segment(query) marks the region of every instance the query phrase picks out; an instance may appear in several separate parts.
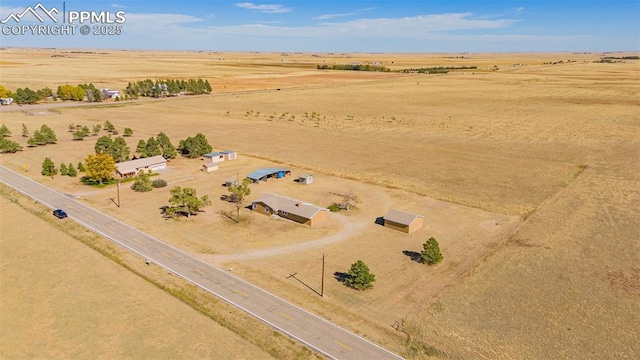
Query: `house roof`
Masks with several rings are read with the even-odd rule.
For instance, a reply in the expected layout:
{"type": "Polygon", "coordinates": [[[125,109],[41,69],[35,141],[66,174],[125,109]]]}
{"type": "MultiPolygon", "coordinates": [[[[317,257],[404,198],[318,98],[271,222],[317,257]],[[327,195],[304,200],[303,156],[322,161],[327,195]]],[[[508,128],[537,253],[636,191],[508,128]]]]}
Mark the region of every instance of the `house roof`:
{"type": "Polygon", "coordinates": [[[271,175],[280,172],[290,172],[290,170],[285,168],[274,167],[272,168],[262,168],[255,171],[247,175],[247,178],[254,180],[258,180],[268,175],[271,175]]]}
{"type": "Polygon", "coordinates": [[[116,164],[117,170],[120,174],[128,174],[136,171],[140,168],[142,168],[157,164],[166,163],[167,161],[163,156],[159,155],[151,157],[144,158],[123,162],[116,164]]]}
{"type": "Polygon", "coordinates": [[[406,212],[401,211],[392,209],[384,217],[385,220],[391,221],[400,224],[408,226],[412,224],[417,218],[423,218],[423,216],[406,212]]]}
{"type": "Polygon", "coordinates": [[[311,176],[312,176],[312,174],[306,173],[301,173],[300,175],[299,173],[299,178],[307,178],[311,176]]]}
{"type": "Polygon", "coordinates": [[[322,208],[309,203],[302,202],[302,201],[286,197],[276,194],[265,194],[251,203],[256,203],[261,202],[273,209],[275,211],[279,210],[282,211],[309,219],[313,218],[319,211],[328,211],[328,209],[322,208]]]}
{"type": "Polygon", "coordinates": [[[214,162],[210,162],[212,163],[206,163],[202,165],[207,168],[218,167],[218,163],[214,162]]]}

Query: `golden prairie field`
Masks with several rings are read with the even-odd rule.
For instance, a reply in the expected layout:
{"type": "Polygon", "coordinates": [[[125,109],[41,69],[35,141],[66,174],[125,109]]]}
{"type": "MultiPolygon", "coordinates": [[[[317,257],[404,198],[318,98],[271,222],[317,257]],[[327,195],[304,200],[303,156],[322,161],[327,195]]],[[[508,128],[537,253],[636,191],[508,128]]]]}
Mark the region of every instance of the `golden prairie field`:
{"type": "Polygon", "coordinates": [[[19,134],[23,123],[31,130],[47,123],[58,135],[58,144],[0,156],[2,164],[24,172],[30,176],[220,266],[231,267],[241,276],[412,359],[424,357],[430,345],[447,358],[635,358],[640,352],[640,339],[634,329],[640,328],[640,246],[640,178],[640,67],[637,60],[611,64],[593,63],[601,54],[465,54],[463,59],[447,54],[331,54],[207,53],[109,51],[83,54],[60,50],[7,50],[0,51],[0,83],[9,89],[93,82],[97,87],[123,88],[127,82],[149,78],[206,77],[215,89],[212,95],[117,103],[112,106],[42,109],[24,107],[18,111],[0,113],[4,123],[13,131],[12,139],[25,144],[19,134]],[[135,130],[126,143],[134,150],[138,141],[163,131],[175,142],[202,131],[216,149],[237,149],[242,159],[220,165],[221,171],[206,175],[199,171],[201,160],[175,159],[161,176],[172,185],[191,186],[213,199],[213,206],[192,220],[164,221],[157,210],[168,202],[168,188],[140,194],[124,189],[122,209],[109,203],[115,188],[95,189],[80,185],[77,179],[56,177],[53,181],[38,174],[43,157],[54,156],[54,162],[76,163],[93,151],[94,139],[74,143],[66,129],[69,123],[92,125],[106,121],[135,130]],[[216,199],[225,192],[221,181],[273,163],[291,167],[294,175],[305,170],[316,174],[316,183],[305,188],[286,180],[254,186],[251,198],[265,192],[277,192],[327,207],[336,198],[328,193],[354,190],[363,201],[348,215],[338,215],[325,227],[310,229],[244,211],[242,223],[234,224],[217,212],[232,208],[216,199]],[[433,66],[477,66],[478,70],[465,70],[442,75],[317,71],[315,64],[376,61],[393,69],[433,66]],[[392,207],[424,214],[426,226],[409,236],[372,224],[392,207]],[[373,289],[359,294],[334,281],[333,272],[345,272],[356,259],[364,260],[378,277],[373,289]],[[432,269],[412,261],[402,251],[419,251],[423,242],[433,235],[439,240],[446,260],[432,269]],[[286,276],[294,272],[309,286],[318,289],[321,254],[327,254],[326,296],[320,299],[304,285],[286,276]],[[406,345],[405,334],[390,327],[402,321],[413,341],[406,345]]]}

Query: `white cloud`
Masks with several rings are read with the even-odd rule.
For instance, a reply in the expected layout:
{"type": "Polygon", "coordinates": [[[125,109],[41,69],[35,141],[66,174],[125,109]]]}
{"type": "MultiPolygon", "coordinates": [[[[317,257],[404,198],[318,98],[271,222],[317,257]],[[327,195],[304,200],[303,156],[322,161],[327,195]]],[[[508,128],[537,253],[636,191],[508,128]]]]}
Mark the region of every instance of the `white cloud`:
{"type": "Polygon", "coordinates": [[[116,8],[127,8],[127,6],[116,3],[113,3],[112,2],[111,7],[116,8]]]}
{"type": "Polygon", "coordinates": [[[327,20],[336,18],[347,17],[352,16],[358,14],[354,12],[351,13],[346,13],[328,14],[324,14],[317,17],[315,17],[312,19],[319,20],[327,20]]]}
{"type": "Polygon", "coordinates": [[[264,13],[270,14],[285,13],[293,11],[291,8],[288,8],[283,5],[275,4],[256,4],[249,2],[244,2],[240,3],[236,3],[235,6],[240,8],[257,11],[264,13]]]}

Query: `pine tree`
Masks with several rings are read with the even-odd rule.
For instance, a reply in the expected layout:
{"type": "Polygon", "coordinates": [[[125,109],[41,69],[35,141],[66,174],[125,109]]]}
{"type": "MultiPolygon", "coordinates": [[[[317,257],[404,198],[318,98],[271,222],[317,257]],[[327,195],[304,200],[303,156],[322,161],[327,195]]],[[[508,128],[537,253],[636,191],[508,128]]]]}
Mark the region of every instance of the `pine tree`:
{"type": "Polygon", "coordinates": [[[41,174],[44,176],[50,176],[53,178],[58,172],[52,160],[48,157],[43,161],[42,166],[42,170],[41,174]]]}
{"type": "Polygon", "coordinates": [[[348,272],[349,277],[345,281],[346,285],[352,288],[359,290],[363,290],[373,287],[372,283],[375,282],[375,275],[371,273],[368,267],[365,263],[359,260],[353,264],[348,272]]]}
{"type": "Polygon", "coordinates": [[[61,163],[60,168],[60,175],[65,176],[69,175],[68,174],[68,169],[65,163],[61,163]]]}
{"type": "Polygon", "coordinates": [[[77,166],[78,172],[84,172],[86,171],[84,166],[82,162],[79,162],[77,166]]]}
{"type": "Polygon", "coordinates": [[[423,250],[420,255],[421,255],[422,262],[429,265],[433,265],[438,263],[443,260],[443,256],[440,251],[439,245],[437,241],[434,237],[429,238],[423,245],[423,250]]]}
{"type": "Polygon", "coordinates": [[[77,172],[76,169],[71,162],[68,165],[67,170],[68,168],[68,176],[72,177],[76,177],[77,176],[77,172]]]}
{"type": "Polygon", "coordinates": [[[22,137],[28,138],[29,136],[29,132],[25,124],[23,122],[22,127],[22,137]]]}

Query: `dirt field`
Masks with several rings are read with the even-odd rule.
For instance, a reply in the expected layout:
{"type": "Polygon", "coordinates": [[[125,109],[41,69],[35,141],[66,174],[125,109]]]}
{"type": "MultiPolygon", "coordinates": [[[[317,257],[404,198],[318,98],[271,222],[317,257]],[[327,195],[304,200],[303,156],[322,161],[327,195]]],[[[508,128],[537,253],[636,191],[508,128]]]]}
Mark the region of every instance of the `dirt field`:
{"type": "Polygon", "coordinates": [[[0,357],[7,359],[36,358],[189,358],[270,359],[268,354],[190,307],[47,223],[5,198],[0,196],[0,226],[3,235],[0,243],[2,280],[0,286],[2,296],[0,316],[0,357]]]}
{"type": "Polygon", "coordinates": [[[13,140],[25,142],[19,135],[23,122],[31,131],[45,123],[57,131],[59,143],[0,157],[3,164],[18,170],[27,168],[34,179],[81,198],[106,212],[219,265],[229,267],[247,279],[411,358],[421,358],[432,345],[443,357],[458,358],[635,358],[640,352],[640,340],[633,330],[640,327],[639,288],[640,181],[636,167],[640,162],[640,68],[637,62],[606,64],[593,63],[601,54],[465,54],[463,59],[443,55],[339,54],[244,54],[111,52],[107,54],[73,54],[52,58],[53,52],[12,50],[0,52],[4,86],[52,86],[66,81],[62,69],[75,66],[72,83],[89,81],[112,88],[141,78],[206,76],[215,88],[211,96],[128,103],[110,107],[3,113],[2,120],[14,133],[13,140]],[[109,203],[116,189],[95,190],[68,178],[47,179],[39,175],[42,158],[53,155],[55,163],[76,163],[93,150],[94,138],[74,143],[66,129],[69,123],[92,125],[106,120],[135,132],[126,142],[134,149],[138,141],[163,131],[175,142],[202,131],[217,149],[238,149],[242,160],[222,164],[220,172],[202,174],[199,160],[176,159],[162,176],[171,186],[142,195],[123,189],[121,209],[109,203]],[[313,230],[245,211],[242,224],[234,224],[217,212],[232,208],[216,199],[225,192],[221,181],[266,165],[290,166],[295,174],[309,170],[316,174],[316,183],[305,188],[286,179],[254,186],[251,198],[265,192],[276,192],[324,206],[337,199],[328,192],[356,191],[363,202],[348,216],[337,214],[327,226],[313,230]],[[387,74],[317,71],[314,65],[324,62],[378,61],[393,68],[456,65],[478,66],[478,71],[459,71],[445,75],[387,74]],[[191,186],[214,199],[214,206],[191,220],[162,220],[158,208],[166,203],[172,185],[191,186]],[[351,292],[333,279],[333,272],[344,271],[357,259],[364,260],[378,277],[373,291],[351,292]],[[425,227],[409,236],[372,224],[391,207],[425,214],[425,227]],[[412,261],[402,251],[417,251],[429,236],[439,238],[446,260],[433,269],[412,261]],[[324,299],[305,286],[318,290],[322,254],[328,254],[324,299]],[[404,328],[416,342],[406,346],[390,325],[404,319],[404,328]],[[93,79],[91,60],[97,58],[113,78],[93,79]],[[41,71],[39,84],[31,84],[30,71],[41,71]],[[287,277],[294,271],[303,283],[287,277]]]}

